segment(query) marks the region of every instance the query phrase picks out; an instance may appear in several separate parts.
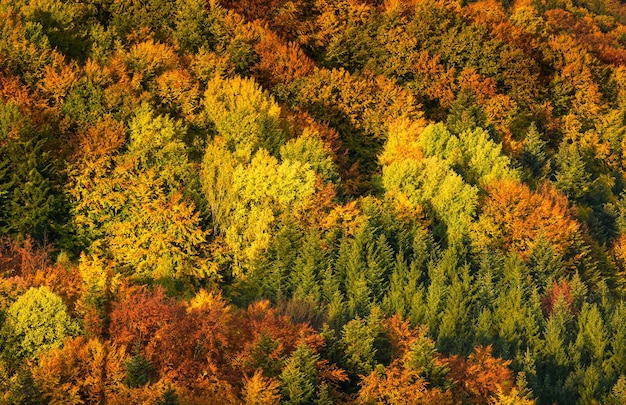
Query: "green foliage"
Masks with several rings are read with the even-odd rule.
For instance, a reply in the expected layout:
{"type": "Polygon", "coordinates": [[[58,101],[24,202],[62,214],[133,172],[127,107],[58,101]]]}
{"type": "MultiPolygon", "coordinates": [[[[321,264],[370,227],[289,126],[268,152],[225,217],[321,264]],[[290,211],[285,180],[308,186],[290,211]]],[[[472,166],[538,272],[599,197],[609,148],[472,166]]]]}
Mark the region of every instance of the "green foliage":
{"type": "Polygon", "coordinates": [[[420,161],[406,160],[383,167],[383,186],[387,192],[393,193],[402,192],[412,204],[419,205],[425,204],[432,209],[434,216],[445,224],[448,243],[457,243],[462,240],[472,222],[478,199],[478,189],[464,182],[462,177],[456,173],[443,161],[435,157],[431,157],[420,161]]]}
{"type": "Polygon", "coordinates": [[[420,135],[419,142],[421,148],[426,156],[434,156],[446,161],[451,167],[458,167],[463,174],[466,181],[475,184],[487,184],[492,181],[505,179],[516,180],[520,177],[518,172],[511,167],[510,159],[502,153],[501,146],[492,141],[487,131],[480,128],[469,129],[462,132],[457,136],[448,131],[443,124],[428,125],[420,135]]]}
{"type": "Polygon", "coordinates": [[[542,138],[534,122],[530,126],[525,136],[524,149],[520,160],[522,164],[530,169],[530,179],[535,178],[541,178],[545,175],[544,170],[548,161],[546,153],[546,143],[542,138]]]}
{"type": "Polygon", "coordinates": [[[314,399],[317,383],[318,373],[315,364],[319,359],[319,355],[313,353],[309,347],[304,343],[300,343],[295,350],[287,360],[284,368],[280,376],[284,403],[291,404],[304,404],[311,403],[314,399]]]}
{"type": "Polygon", "coordinates": [[[67,205],[61,189],[62,179],[58,172],[57,162],[48,149],[49,145],[46,133],[33,127],[27,118],[22,115],[15,105],[0,103],[0,157],[2,161],[0,165],[0,230],[5,234],[9,234],[20,239],[30,236],[40,241],[50,238],[65,244],[66,231],[64,227],[67,217],[67,205]]]}
{"type": "Polygon", "coordinates": [[[13,141],[3,150],[6,161],[6,165],[3,171],[6,180],[4,184],[6,203],[3,208],[2,219],[4,232],[23,238],[29,235],[41,241],[48,237],[57,238],[63,234],[62,225],[64,214],[64,200],[53,177],[54,171],[50,154],[44,150],[44,140],[35,137],[25,140],[13,141]]]}
{"type": "Polygon", "coordinates": [[[303,136],[296,139],[290,140],[280,148],[280,155],[283,160],[297,161],[309,165],[324,181],[334,181],[337,177],[336,168],[331,155],[325,149],[321,139],[313,135],[303,136]]]}
{"type": "Polygon", "coordinates": [[[375,335],[363,319],[357,318],[347,323],[343,328],[341,342],[344,348],[344,353],[343,357],[346,364],[346,370],[354,375],[365,374],[369,374],[375,365],[374,358],[376,351],[374,347],[374,343],[375,335]]]}
{"type": "Polygon", "coordinates": [[[277,103],[251,79],[245,79],[238,76],[232,79],[224,79],[216,75],[207,85],[207,90],[204,95],[204,106],[208,118],[215,127],[218,134],[224,138],[229,149],[234,152],[239,159],[243,161],[249,160],[258,148],[264,148],[273,154],[277,153],[280,146],[284,143],[285,135],[281,127],[280,116],[281,110],[277,103]]]}
{"type": "Polygon", "coordinates": [[[132,359],[125,364],[126,374],[125,384],[131,388],[135,388],[144,386],[154,379],[154,375],[155,371],[151,361],[139,354],[132,357],[132,359]]]}
{"type": "Polygon", "coordinates": [[[16,342],[18,355],[27,358],[33,358],[42,352],[54,348],[60,347],[66,337],[78,335],[79,331],[78,323],[69,316],[66,306],[60,297],[54,293],[47,287],[29,288],[7,311],[7,318],[3,327],[3,334],[16,342]]]}
{"type": "Polygon", "coordinates": [[[569,196],[578,199],[586,195],[590,189],[591,183],[591,176],[587,171],[578,146],[564,141],[559,145],[559,149],[556,158],[557,167],[556,176],[556,183],[557,188],[569,196]]]}
{"type": "Polygon", "coordinates": [[[147,1],[127,0],[113,2],[105,5],[107,11],[111,17],[110,24],[115,27],[120,34],[128,34],[135,30],[139,30],[143,28],[148,28],[154,32],[159,39],[164,39],[170,32],[171,16],[175,14],[176,7],[176,2],[165,0],[153,0],[147,1]]]}

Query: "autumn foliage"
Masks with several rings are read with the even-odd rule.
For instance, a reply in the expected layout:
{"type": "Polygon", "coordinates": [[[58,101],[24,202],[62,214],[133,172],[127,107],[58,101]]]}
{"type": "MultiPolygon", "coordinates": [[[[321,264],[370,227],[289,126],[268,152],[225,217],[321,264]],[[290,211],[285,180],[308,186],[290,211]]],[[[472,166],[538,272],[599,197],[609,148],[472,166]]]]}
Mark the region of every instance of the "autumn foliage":
{"type": "Polygon", "coordinates": [[[31,403],[106,404],[562,404],[625,403],[626,391],[626,27],[626,6],[615,0],[580,1],[298,0],[118,0],[114,1],[0,0],[0,405],[31,403]]]}

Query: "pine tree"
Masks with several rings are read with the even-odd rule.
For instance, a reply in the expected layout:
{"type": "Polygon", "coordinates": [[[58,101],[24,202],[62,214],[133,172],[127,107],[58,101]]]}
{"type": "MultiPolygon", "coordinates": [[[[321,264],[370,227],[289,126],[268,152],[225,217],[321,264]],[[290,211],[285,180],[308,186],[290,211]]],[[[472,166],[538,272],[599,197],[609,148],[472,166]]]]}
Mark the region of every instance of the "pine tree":
{"type": "Polygon", "coordinates": [[[363,231],[352,240],[344,238],[340,247],[339,255],[335,263],[336,273],[343,275],[347,310],[351,317],[368,315],[367,314],[372,303],[372,293],[369,285],[367,281],[367,262],[364,256],[364,252],[367,235],[363,231]]]}
{"type": "Polygon", "coordinates": [[[321,298],[320,284],[318,276],[322,272],[319,270],[327,268],[328,264],[318,236],[313,233],[306,235],[299,250],[299,254],[295,260],[293,270],[291,274],[291,282],[294,293],[294,297],[301,299],[307,299],[317,304],[321,298]]]}
{"type": "Polygon", "coordinates": [[[375,347],[375,340],[378,334],[378,330],[369,325],[367,321],[358,317],[348,322],[343,328],[340,341],[343,352],[342,361],[345,362],[345,369],[351,376],[365,375],[369,374],[374,368],[377,351],[375,347]]]}
{"type": "Polygon", "coordinates": [[[341,278],[337,276],[330,265],[324,270],[322,284],[322,298],[326,308],[326,313],[329,325],[337,330],[343,326],[348,316],[348,311],[345,302],[344,295],[340,289],[341,278]]]}
{"type": "Polygon", "coordinates": [[[556,160],[557,168],[555,177],[556,181],[556,187],[570,197],[576,199],[580,199],[584,197],[591,188],[591,176],[587,169],[577,144],[569,143],[565,140],[559,146],[558,152],[556,156],[556,160]]]}
{"type": "Polygon", "coordinates": [[[440,324],[438,329],[437,342],[440,351],[444,353],[468,353],[472,347],[473,337],[470,328],[470,324],[475,315],[475,311],[472,304],[475,301],[473,281],[469,273],[469,266],[465,265],[459,271],[459,273],[451,277],[446,301],[440,316],[440,324]]]}
{"type": "Polygon", "coordinates": [[[319,359],[319,355],[312,352],[305,343],[300,343],[295,350],[287,360],[280,376],[281,387],[284,403],[293,405],[306,404],[313,402],[315,395],[318,382],[318,372],[315,365],[319,359]]]}
{"type": "Polygon", "coordinates": [[[520,160],[523,165],[530,169],[530,179],[540,179],[546,175],[544,170],[548,161],[546,154],[546,143],[542,138],[534,122],[530,126],[526,134],[525,139],[523,152],[520,160]]]}
{"type": "Polygon", "coordinates": [[[57,240],[64,235],[63,224],[65,220],[65,203],[57,183],[60,179],[55,179],[52,157],[45,149],[45,140],[39,133],[27,133],[22,139],[10,140],[0,153],[4,160],[0,168],[0,175],[4,176],[0,190],[0,202],[4,202],[0,215],[0,226],[4,232],[24,238],[28,235],[40,241],[48,238],[57,240]]]}
{"type": "Polygon", "coordinates": [[[389,280],[389,288],[382,301],[382,306],[389,315],[398,315],[404,320],[410,309],[410,302],[407,302],[407,296],[405,292],[405,288],[409,291],[417,287],[413,285],[408,285],[407,281],[409,276],[409,270],[407,265],[402,256],[402,253],[399,253],[396,258],[396,262],[389,280]]]}
{"type": "Polygon", "coordinates": [[[605,353],[608,340],[607,332],[604,323],[603,319],[596,304],[592,304],[584,303],[578,317],[578,323],[577,327],[578,331],[574,344],[574,349],[573,353],[578,356],[572,360],[576,364],[592,364],[598,367],[602,367],[605,359],[605,353]]]}
{"type": "Polygon", "coordinates": [[[373,234],[368,240],[366,244],[365,259],[367,264],[366,271],[366,278],[368,286],[372,294],[373,302],[378,303],[382,301],[383,294],[387,291],[388,281],[393,265],[393,259],[394,253],[384,234],[381,234],[375,241],[373,234]]]}

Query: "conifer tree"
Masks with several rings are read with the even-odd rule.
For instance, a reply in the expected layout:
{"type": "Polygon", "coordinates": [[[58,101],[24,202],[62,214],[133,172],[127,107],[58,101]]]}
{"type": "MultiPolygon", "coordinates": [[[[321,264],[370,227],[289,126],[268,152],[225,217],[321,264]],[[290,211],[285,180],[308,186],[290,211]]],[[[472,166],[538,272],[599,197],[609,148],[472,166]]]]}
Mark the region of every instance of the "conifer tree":
{"type": "Polygon", "coordinates": [[[475,299],[473,281],[469,273],[469,266],[465,265],[459,269],[458,273],[451,277],[446,301],[440,316],[441,318],[438,330],[437,341],[440,351],[444,353],[459,353],[463,354],[468,353],[472,346],[473,340],[472,332],[470,326],[471,320],[475,315],[475,311],[472,305],[475,299]]]}
{"type": "Polygon", "coordinates": [[[520,160],[522,164],[530,169],[531,178],[542,178],[545,174],[544,169],[548,160],[546,154],[546,143],[542,138],[534,122],[530,126],[525,136],[524,147],[522,155],[520,160]]]}
{"type": "Polygon", "coordinates": [[[328,264],[318,236],[313,233],[309,233],[305,238],[299,250],[299,254],[295,260],[293,270],[291,274],[291,282],[294,293],[294,297],[301,299],[306,299],[318,304],[321,298],[320,281],[319,275],[322,269],[327,268],[328,264]]]}
{"type": "Polygon", "coordinates": [[[556,156],[556,160],[557,168],[555,177],[556,181],[556,187],[572,198],[577,199],[583,198],[591,188],[591,176],[588,172],[580,151],[578,145],[569,143],[565,139],[559,146],[558,152],[556,156]]]}
{"type": "Polygon", "coordinates": [[[313,353],[309,347],[303,342],[298,345],[296,349],[287,360],[284,368],[280,376],[281,387],[284,403],[298,405],[311,403],[315,398],[318,381],[318,372],[314,364],[319,360],[319,355],[313,353]]]}

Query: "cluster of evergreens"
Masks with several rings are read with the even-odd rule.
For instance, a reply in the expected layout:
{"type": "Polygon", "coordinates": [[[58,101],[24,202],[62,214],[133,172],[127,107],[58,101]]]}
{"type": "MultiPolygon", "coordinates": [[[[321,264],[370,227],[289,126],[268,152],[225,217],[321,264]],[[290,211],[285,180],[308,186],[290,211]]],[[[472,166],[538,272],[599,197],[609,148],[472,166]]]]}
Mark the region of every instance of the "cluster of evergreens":
{"type": "Polygon", "coordinates": [[[615,0],[483,0],[476,2],[441,0],[0,0],[0,404],[52,403],[75,404],[277,404],[519,404],[626,404],[626,6],[615,0]]]}

